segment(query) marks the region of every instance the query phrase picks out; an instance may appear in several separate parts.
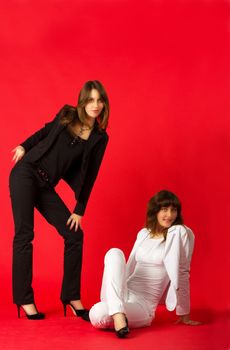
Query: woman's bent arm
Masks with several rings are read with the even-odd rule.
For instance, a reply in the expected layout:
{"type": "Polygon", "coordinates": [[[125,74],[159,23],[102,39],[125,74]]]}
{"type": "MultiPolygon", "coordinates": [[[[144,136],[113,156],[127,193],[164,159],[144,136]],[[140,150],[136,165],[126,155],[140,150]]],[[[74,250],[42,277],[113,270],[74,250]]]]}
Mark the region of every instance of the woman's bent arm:
{"type": "Polygon", "coordinates": [[[56,117],[50,122],[46,123],[44,127],[39,130],[32,135],[19,145],[22,146],[25,150],[25,152],[27,152],[33,147],[37,144],[48,135],[52,128],[56,120],[59,116],[60,115],[56,115],[56,117]]]}
{"type": "Polygon", "coordinates": [[[82,188],[78,197],[76,195],[77,203],[77,204],[74,210],[74,213],[78,215],[83,216],[85,211],[86,206],[95,181],[102,161],[104,154],[108,141],[108,135],[101,140],[101,141],[95,148],[91,155],[90,156],[89,164],[82,188]]]}

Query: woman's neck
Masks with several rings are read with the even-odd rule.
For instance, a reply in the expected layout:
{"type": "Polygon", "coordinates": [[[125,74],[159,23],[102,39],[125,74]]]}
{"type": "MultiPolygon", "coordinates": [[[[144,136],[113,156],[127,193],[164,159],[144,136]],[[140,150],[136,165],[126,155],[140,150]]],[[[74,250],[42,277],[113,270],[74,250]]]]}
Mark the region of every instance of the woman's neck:
{"type": "Polygon", "coordinates": [[[156,229],[155,233],[161,235],[159,234],[163,234],[167,229],[159,225],[156,227],[156,229]]]}
{"type": "Polygon", "coordinates": [[[152,233],[152,236],[156,238],[160,238],[164,236],[163,233],[164,232],[156,232],[152,233]]]}
{"type": "Polygon", "coordinates": [[[87,125],[89,128],[93,128],[93,127],[95,123],[95,119],[94,118],[86,117],[86,123],[83,125],[87,125]]]}
{"type": "Polygon", "coordinates": [[[163,237],[165,233],[167,230],[167,229],[159,225],[157,225],[155,232],[152,232],[152,235],[155,237],[163,237]]]}

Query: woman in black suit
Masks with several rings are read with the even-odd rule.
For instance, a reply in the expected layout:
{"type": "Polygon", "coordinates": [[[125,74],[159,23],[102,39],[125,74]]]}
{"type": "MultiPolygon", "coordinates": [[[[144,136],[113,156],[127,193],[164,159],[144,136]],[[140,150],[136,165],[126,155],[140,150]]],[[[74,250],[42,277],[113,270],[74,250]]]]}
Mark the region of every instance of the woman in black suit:
{"type": "Polygon", "coordinates": [[[66,305],[70,306],[76,316],[89,320],[88,310],[84,309],[80,299],[80,283],[82,260],[82,253],[83,233],[81,227],[81,219],[84,214],[88,199],[101,164],[108,140],[106,131],[109,115],[109,102],[105,89],[98,80],[86,82],[79,94],[77,107],[65,105],[52,121],[48,123],[42,128],[13,150],[15,165],[10,174],[10,192],[15,228],[15,234],[13,244],[13,298],[18,310],[18,314],[20,318],[20,308],[23,309],[28,319],[43,319],[45,314],[38,312],[35,305],[32,284],[32,241],[34,237],[33,227],[34,223],[34,207],[38,210],[50,224],[54,226],[64,239],[64,273],[62,285],[61,298],[64,308],[64,315],[66,315],[66,305]],[[54,189],[60,179],[64,179],[74,192],[77,202],[72,214],[54,189]]]}

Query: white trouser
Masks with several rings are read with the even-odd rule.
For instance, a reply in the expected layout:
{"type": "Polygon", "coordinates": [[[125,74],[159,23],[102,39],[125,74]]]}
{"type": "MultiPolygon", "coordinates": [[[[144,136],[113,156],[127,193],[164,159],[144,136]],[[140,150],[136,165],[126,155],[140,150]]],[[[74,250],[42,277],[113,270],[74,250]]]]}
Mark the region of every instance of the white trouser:
{"type": "Polygon", "coordinates": [[[120,249],[112,248],[105,254],[105,263],[101,291],[101,301],[92,307],[89,314],[90,320],[93,326],[97,328],[113,328],[113,320],[111,316],[119,312],[123,313],[127,316],[129,327],[134,328],[148,326],[151,324],[153,317],[141,300],[127,290],[126,271],[126,263],[124,254],[120,249]]]}

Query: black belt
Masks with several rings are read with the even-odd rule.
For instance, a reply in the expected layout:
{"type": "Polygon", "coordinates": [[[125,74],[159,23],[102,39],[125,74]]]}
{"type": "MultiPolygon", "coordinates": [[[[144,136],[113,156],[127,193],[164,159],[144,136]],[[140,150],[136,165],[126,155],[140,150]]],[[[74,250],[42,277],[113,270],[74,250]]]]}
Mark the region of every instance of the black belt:
{"type": "Polygon", "coordinates": [[[38,168],[37,166],[37,172],[41,179],[46,182],[49,182],[49,176],[47,172],[39,166],[38,168]]]}

